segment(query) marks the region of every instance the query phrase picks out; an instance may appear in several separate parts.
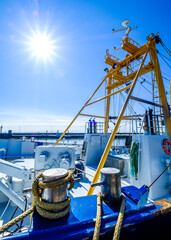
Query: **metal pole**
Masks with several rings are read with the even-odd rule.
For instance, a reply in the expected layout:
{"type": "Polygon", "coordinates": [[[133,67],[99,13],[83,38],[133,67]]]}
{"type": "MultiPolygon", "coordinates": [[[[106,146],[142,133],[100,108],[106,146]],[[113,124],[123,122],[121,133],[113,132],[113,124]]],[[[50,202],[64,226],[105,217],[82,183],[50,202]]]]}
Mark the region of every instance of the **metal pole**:
{"type": "Polygon", "coordinates": [[[171,165],[171,162],[158,176],[149,186],[148,188],[150,188],[160,177],[171,165]]]}
{"type": "Polygon", "coordinates": [[[98,86],[94,92],[86,102],[84,105],[72,121],[66,129],[61,136],[57,141],[55,144],[56,146],[58,144],[61,139],[62,139],[65,134],[69,129],[74,122],[86,106],[88,103],[92,98],[101,86],[106,79],[108,77],[106,76],[102,81],[99,86],[98,86]]]}
{"type": "MultiPolygon", "coordinates": [[[[110,149],[112,145],[113,141],[115,137],[121,121],[126,108],[131,95],[137,81],[142,68],[148,53],[148,48],[144,56],[141,64],[136,74],[136,76],[131,88],[128,94],[122,109],[118,118],[116,124],[110,137],[106,147],[100,161],[94,177],[91,184],[96,183],[98,180],[100,175],[100,171],[103,167],[105,163],[107,157],[110,149]]],[[[92,195],[94,191],[94,187],[90,187],[92,186],[90,185],[87,195],[92,195]]]]}
{"type": "Polygon", "coordinates": [[[117,91],[109,94],[105,96],[94,101],[87,104],[86,106],[88,106],[95,103],[110,97],[111,96],[115,95],[116,94],[126,90],[130,88],[131,88],[132,85],[129,85],[125,87],[121,89],[120,89],[117,91]]]}
{"type": "Polygon", "coordinates": [[[165,116],[166,121],[167,131],[170,137],[171,137],[171,119],[168,106],[167,99],[163,82],[162,76],[158,59],[156,47],[154,42],[151,42],[150,46],[150,50],[149,52],[151,60],[154,66],[154,70],[158,89],[160,102],[163,106],[163,112],[165,116]]]}

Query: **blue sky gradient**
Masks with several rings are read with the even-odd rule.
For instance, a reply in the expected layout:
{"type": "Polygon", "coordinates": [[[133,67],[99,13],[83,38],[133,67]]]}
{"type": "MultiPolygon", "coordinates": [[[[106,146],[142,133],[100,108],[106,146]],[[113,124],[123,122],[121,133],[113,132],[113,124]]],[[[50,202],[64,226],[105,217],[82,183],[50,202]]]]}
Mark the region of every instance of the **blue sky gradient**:
{"type": "MultiPolygon", "coordinates": [[[[62,1],[54,0],[0,0],[0,50],[1,54],[0,63],[1,84],[0,105],[0,124],[4,126],[4,131],[10,128],[14,131],[63,131],[98,85],[105,74],[104,69],[106,65],[104,62],[104,56],[108,48],[111,54],[123,58],[125,54],[118,52],[115,54],[112,50],[114,46],[119,47],[123,36],[123,32],[112,34],[112,28],[122,28],[121,22],[126,19],[130,19],[130,24],[133,28],[137,23],[138,28],[132,32],[130,36],[135,40],[142,45],[146,42],[146,36],[152,32],[156,33],[159,32],[164,43],[171,49],[170,37],[171,39],[170,20],[171,3],[169,0],[157,1],[111,1],[107,0],[103,1],[99,0],[86,1],[76,0],[72,1],[66,0],[62,1]],[[32,33],[38,30],[47,32],[56,45],[55,54],[52,58],[52,61],[45,61],[34,58],[28,50],[28,40],[32,33]]],[[[161,61],[161,66],[166,78],[165,84],[168,91],[171,72],[165,63],[161,61]]],[[[95,113],[95,107],[98,115],[104,114],[104,107],[102,102],[84,112],[95,113]]],[[[84,131],[84,124],[85,118],[80,118],[71,130],[74,131],[84,131]]],[[[145,95],[150,99],[149,93],[144,90],[141,86],[137,86],[137,94],[145,95]]],[[[104,88],[96,96],[96,98],[104,95],[104,88]]],[[[161,46],[158,46],[159,51],[166,55],[161,46]]],[[[148,84],[144,87],[150,88],[148,84]]]]}

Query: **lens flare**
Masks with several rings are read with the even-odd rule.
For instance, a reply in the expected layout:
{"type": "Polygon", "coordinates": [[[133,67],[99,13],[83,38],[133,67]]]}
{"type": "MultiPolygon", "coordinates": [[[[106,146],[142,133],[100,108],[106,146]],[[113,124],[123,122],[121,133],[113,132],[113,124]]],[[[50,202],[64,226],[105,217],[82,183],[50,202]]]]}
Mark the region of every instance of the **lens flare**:
{"type": "Polygon", "coordinates": [[[39,61],[40,59],[47,60],[51,60],[52,56],[55,55],[55,50],[56,46],[55,45],[55,41],[51,40],[49,36],[45,33],[41,34],[40,32],[36,33],[33,33],[32,37],[29,37],[29,41],[28,43],[29,47],[29,51],[33,52],[32,53],[32,57],[36,57],[39,61]]]}

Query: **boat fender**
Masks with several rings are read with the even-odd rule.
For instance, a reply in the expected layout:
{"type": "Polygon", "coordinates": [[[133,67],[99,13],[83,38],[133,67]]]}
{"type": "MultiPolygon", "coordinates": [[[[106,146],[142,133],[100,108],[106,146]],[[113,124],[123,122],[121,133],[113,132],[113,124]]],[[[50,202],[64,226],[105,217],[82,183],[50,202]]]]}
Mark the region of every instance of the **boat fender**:
{"type": "Polygon", "coordinates": [[[163,146],[164,152],[168,155],[170,155],[171,143],[171,141],[167,139],[164,139],[163,142],[163,146]],[[168,150],[168,148],[169,148],[169,149],[168,150]]]}

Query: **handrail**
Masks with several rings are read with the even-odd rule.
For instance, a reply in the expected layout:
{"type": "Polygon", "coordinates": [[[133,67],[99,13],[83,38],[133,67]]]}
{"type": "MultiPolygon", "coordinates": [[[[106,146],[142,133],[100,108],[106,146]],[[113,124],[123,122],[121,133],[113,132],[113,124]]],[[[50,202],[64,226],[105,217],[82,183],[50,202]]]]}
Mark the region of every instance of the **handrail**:
{"type": "Polygon", "coordinates": [[[120,59],[108,53],[105,55],[105,60],[110,58],[117,62],[120,62],[120,59]]]}
{"type": "Polygon", "coordinates": [[[132,44],[137,47],[141,47],[139,46],[141,45],[132,39],[127,37],[127,38],[121,41],[121,43],[128,42],[132,44]]]}

